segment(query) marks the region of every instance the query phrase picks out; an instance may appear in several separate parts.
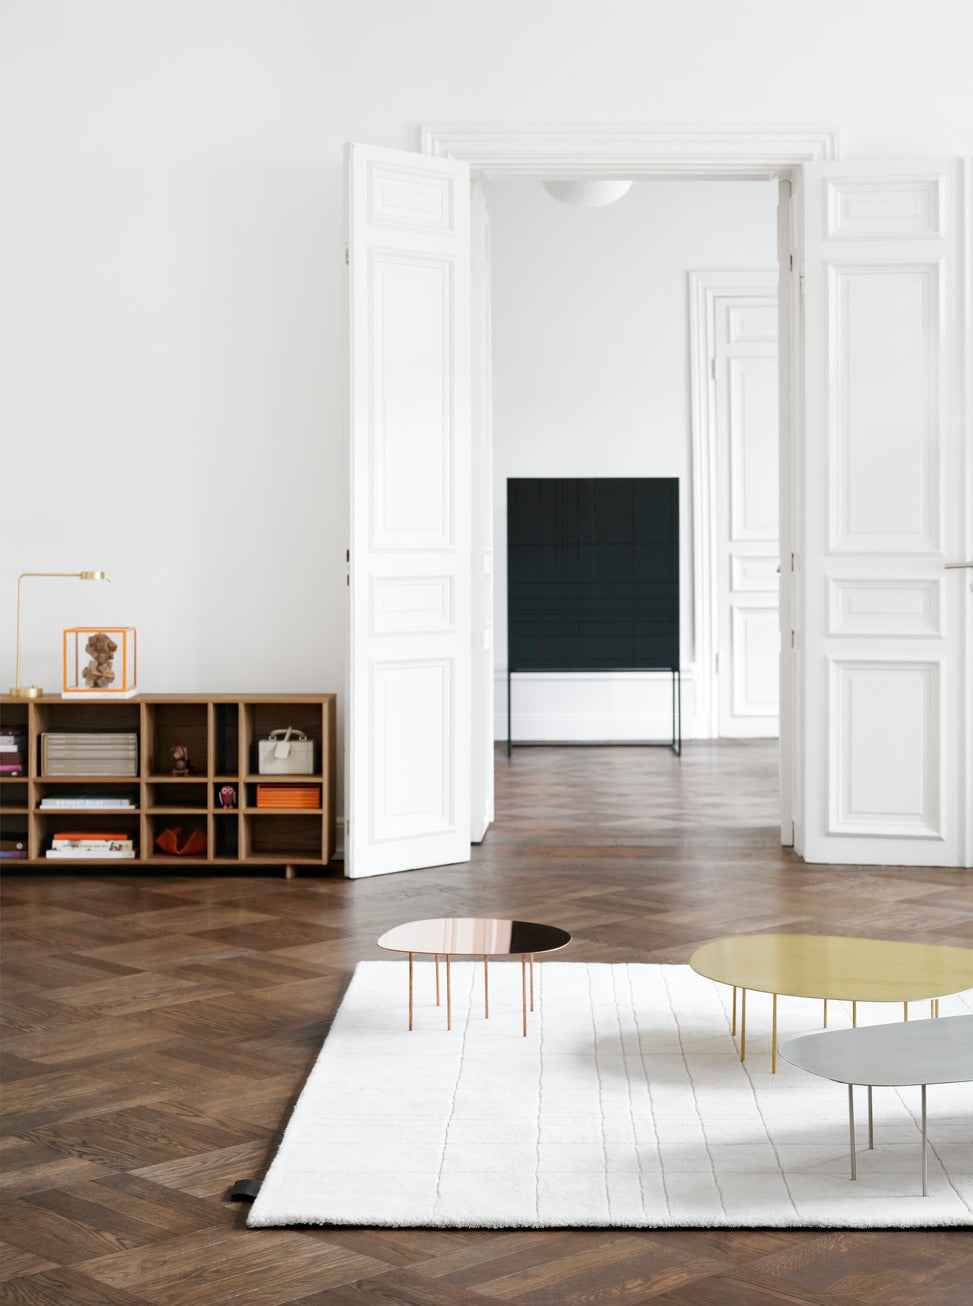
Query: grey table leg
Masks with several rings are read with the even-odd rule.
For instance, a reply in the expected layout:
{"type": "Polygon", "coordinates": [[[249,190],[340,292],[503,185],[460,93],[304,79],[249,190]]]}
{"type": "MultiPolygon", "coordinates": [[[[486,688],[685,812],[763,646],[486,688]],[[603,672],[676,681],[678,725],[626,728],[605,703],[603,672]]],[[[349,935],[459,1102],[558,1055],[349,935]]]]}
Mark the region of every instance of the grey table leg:
{"type": "Polygon", "coordinates": [[[927,1197],[927,1121],[926,1098],[926,1086],[924,1083],[921,1087],[921,1124],[922,1128],[921,1149],[921,1163],[922,1195],[927,1197]]]}
{"type": "Polygon", "coordinates": [[[868,1085],[868,1146],[869,1150],[873,1150],[874,1146],[873,1135],[873,1101],[872,1097],[873,1091],[872,1085],[868,1085]]]}
{"type": "Polygon", "coordinates": [[[853,1181],[857,1180],[855,1135],[853,1085],[849,1084],[848,1089],[849,1127],[851,1179],[853,1181]]]}

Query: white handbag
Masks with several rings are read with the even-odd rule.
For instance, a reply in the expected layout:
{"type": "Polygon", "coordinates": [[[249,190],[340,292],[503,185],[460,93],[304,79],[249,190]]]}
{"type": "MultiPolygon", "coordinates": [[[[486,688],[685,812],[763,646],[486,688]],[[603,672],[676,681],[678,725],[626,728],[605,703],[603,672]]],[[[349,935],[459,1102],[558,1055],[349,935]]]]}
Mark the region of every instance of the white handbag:
{"type": "Polygon", "coordinates": [[[262,775],[285,774],[310,775],[314,773],[314,744],[302,731],[289,727],[272,731],[269,738],[258,741],[258,773],[262,775]]]}

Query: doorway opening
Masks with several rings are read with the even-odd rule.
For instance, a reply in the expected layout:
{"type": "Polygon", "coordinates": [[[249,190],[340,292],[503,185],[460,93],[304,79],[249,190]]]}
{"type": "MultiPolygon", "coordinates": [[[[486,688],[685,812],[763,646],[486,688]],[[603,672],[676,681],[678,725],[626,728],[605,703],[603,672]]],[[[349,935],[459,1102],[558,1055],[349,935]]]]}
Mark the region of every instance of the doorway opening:
{"type": "Polygon", "coordinates": [[[485,240],[471,217],[471,182],[504,178],[779,179],[780,479],[781,629],[781,837],[810,862],[928,866],[967,865],[973,842],[973,812],[962,801],[968,789],[971,703],[962,675],[972,605],[954,579],[969,566],[969,468],[961,421],[968,381],[961,345],[969,292],[963,256],[971,168],[960,159],[834,160],[835,134],[806,130],[578,127],[494,129],[482,126],[422,135],[426,153],[349,145],[349,590],[348,873],[354,877],[467,861],[479,821],[489,820],[486,790],[470,784],[474,756],[492,776],[492,693],[491,612],[473,604],[475,582],[492,594],[492,527],[491,476],[484,476],[489,332],[471,354],[479,304],[488,299],[485,240]]]}
{"type": "MultiPolygon", "coordinates": [[[[535,179],[484,182],[479,218],[489,228],[489,289],[492,456],[494,738],[506,739],[506,485],[509,478],[676,477],[680,486],[680,614],[684,736],[689,740],[756,738],[754,774],[770,777],[760,814],[746,804],[736,809],[769,828],[778,826],[777,706],[778,610],[777,183],[769,180],[643,180],[605,209],[559,204],[535,179]]],[[[671,724],[670,686],[658,673],[551,672],[514,681],[514,738],[521,741],[607,744],[667,738],[671,724]]],[[[597,774],[629,770],[633,786],[669,795],[671,810],[677,808],[671,755],[637,761],[629,749],[623,762],[601,754],[597,774]]],[[[721,749],[711,749],[691,788],[721,768],[721,749]]],[[[581,762],[549,754],[550,772],[573,774],[581,762]]],[[[741,746],[722,749],[727,773],[741,769],[741,746]]],[[[540,757],[530,762],[531,775],[546,769],[540,757]]],[[[644,821],[659,823],[654,806],[644,821]]]]}

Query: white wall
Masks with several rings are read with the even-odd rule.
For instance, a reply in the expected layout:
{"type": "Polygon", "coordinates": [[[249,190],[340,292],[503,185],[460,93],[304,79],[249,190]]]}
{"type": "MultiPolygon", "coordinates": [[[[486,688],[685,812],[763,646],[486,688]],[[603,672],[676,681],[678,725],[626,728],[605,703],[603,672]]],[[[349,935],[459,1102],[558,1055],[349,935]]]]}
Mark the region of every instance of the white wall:
{"type": "MultiPolygon", "coordinates": [[[[622,200],[604,209],[574,207],[555,201],[537,182],[499,182],[488,185],[492,227],[495,515],[496,734],[506,737],[506,479],[513,476],[661,476],[680,478],[681,635],[683,667],[693,663],[692,511],[691,488],[688,270],[692,269],[775,267],[777,186],[774,182],[659,182],[637,182],[622,200]]],[[[514,681],[515,738],[634,738],[670,730],[670,691],[665,679],[598,676],[586,682],[531,675],[514,681]]],[[[691,672],[685,687],[685,733],[693,733],[694,696],[691,672]]]]}
{"type": "Polygon", "coordinates": [[[6,0],[0,15],[0,430],[3,439],[0,583],[3,683],[12,683],[14,584],[21,568],[104,567],[116,578],[109,596],[57,581],[28,608],[27,669],[51,685],[57,678],[58,630],[76,621],[120,620],[138,625],[143,687],[154,689],[341,689],[344,581],[342,145],[347,138],[412,148],[421,121],[822,121],[842,126],[845,154],[973,152],[968,57],[972,16],[967,0],[827,0],[798,4],[780,0],[532,0],[85,0],[6,0]]]}

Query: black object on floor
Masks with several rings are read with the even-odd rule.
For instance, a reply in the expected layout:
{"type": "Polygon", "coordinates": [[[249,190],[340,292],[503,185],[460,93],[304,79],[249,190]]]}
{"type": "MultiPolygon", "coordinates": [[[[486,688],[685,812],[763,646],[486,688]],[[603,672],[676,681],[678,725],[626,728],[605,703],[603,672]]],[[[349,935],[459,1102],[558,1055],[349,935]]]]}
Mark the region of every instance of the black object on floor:
{"type": "Polygon", "coordinates": [[[228,1198],[232,1201],[253,1201],[259,1193],[262,1180],[244,1179],[235,1182],[229,1191],[228,1198]]]}

